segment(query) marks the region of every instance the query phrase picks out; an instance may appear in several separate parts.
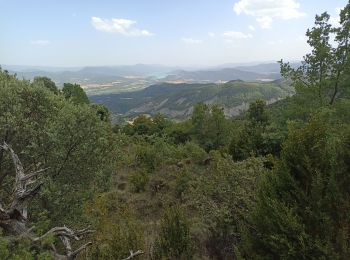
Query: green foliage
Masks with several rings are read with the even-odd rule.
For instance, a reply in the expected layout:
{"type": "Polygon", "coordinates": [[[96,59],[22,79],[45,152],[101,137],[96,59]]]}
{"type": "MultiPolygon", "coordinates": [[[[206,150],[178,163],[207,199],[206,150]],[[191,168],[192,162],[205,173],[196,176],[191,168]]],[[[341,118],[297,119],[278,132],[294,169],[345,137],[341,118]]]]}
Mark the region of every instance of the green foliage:
{"type": "MultiPolygon", "coordinates": [[[[174,123],[157,113],[158,108],[152,108],[151,116],[141,115],[128,124],[111,126],[111,115],[106,107],[90,103],[82,88],[75,84],[65,84],[61,92],[49,78],[39,77],[32,82],[21,80],[0,70],[0,141],[11,144],[28,172],[49,167],[43,179],[45,183],[41,192],[30,204],[30,217],[39,236],[54,225],[82,225],[90,223],[96,231],[92,236],[93,245],[87,252],[88,259],[125,259],[130,251],[143,250],[145,259],[350,259],[350,253],[350,159],[350,135],[349,68],[348,41],[350,29],[350,3],[340,14],[341,23],[339,28],[331,27],[328,13],[316,16],[315,26],[306,33],[312,50],[298,69],[294,69],[288,64],[281,63],[281,71],[296,89],[297,94],[268,106],[265,101],[292,95],[293,91],[286,81],[264,83],[233,81],[222,84],[181,84],[177,85],[163,84],[150,87],[140,92],[128,93],[132,99],[122,99],[111,107],[128,111],[146,101],[174,116],[189,113],[194,105],[192,119],[174,123]],[[250,103],[248,111],[240,116],[229,119],[225,117],[224,109],[217,105],[209,105],[214,101],[229,110],[245,101],[250,103]]],[[[48,248],[55,238],[49,235],[41,244],[34,244],[21,238],[9,240],[4,234],[0,234],[0,259],[52,259],[48,248]]],[[[13,166],[8,155],[0,151],[0,196],[2,205],[9,204],[14,176],[13,166]]]]}
{"type": "Polygon", "coordinates": [[[62,91],[63,94],[65,98],[71,101],[72,103],[77,104],[88,104],[89,102],[89,100],[86,94],[82,88],[78,84],[64,83],[64,85],[62,91]]]}
{"type": "Polygon", "coordinates": [[[141,135],[149,135],[152,133],[153,127],[153,123],[151,118],[144,115],[141,115],[134,119],[132,126],[135,133],[141,135]]]}
{"type": "Polygon", "coordinates": [[[225,117],[223,109],[215,105],[210,107],[206,104],[200,103],[195,106],[194,109],[191,120],[193,125],[192,132],[195,140],[207,151],[209,151],[213,149],[217,149],[225,145],[228,141],[229,135],[228,136],[229,128],[228,129],[229,124],[228,121],[225,117]]]}
{"type": "Polygon", "coordinates": [[[44,77],[35,77],[33,81],[33,84],[36,85],[41,85],[56,94],[58,93],[58,89],[56,85],[50,78],[44,77]]]}
{"type": "Polygon", "coordinates": [[[318,100],[319,105],[329,104],[331,105],[338,99],[345,96],[347,92],[347,87],[349,80],[349,71],[350,67],[348,51],[349,45],[350,21],[350,2],[341,10],[340,17],[340,27],[333,27],[330,22],[330,16],[326,12],[320,15],[316,15],[315,20],[315,24],[313,28],[308,30],[306,34],[308,38],[308,43],[312,49],[311,53],[306,54],[302,66],[297,69],[293,69],[288,63],[281,62],[281,74],[292,81],[295,86],[298,93],[305,95],[304,93],[312,93],[313,98],[318,100]],[[336,40],[332,43],[334,37],[336,40]]]}
{"type": "Polygon", "coordinates": [[[197,103],[215,104],[228,110],[234,111],[231,114],[235,114],[239,111],[238,107],[242,106],[242,103],[248,103],[253,102],[258,99],[269,101],[287,97],[294,93],[294,88],[282,81],[264,82],[245,82],[240,80],[236,80],[221,84],[205,83],[185,84],[177,84],[163,83],[150,86],[142,90],[133,92],[106,95],[92,96],[91,99],[107,105],[114,114],[129,114],[136,117],[139,113],[135,112],[141,107],[143,112],[153,116],[159,113],[163,113],[167,117],[179,120],[183,120],[191,116],[192,109],[197,103]]]}
{"type": "Polygon", "coordinates": [[[6,237],[2,236],[2,232],[0,232],[0,259],[23,260],[33,260],[37,259],[44,260],[49,260],[53,259],[52,255],[44,249],[40,249],[31,245],[31,242],[27,240],[22,238],[14,239],[10,237],[6,237]]]}
{"type": "Polygon", "coordinates": [[[146,115],[140,115],[133,120],[132,123],[128,124],[123,127],[123,132],[128,135],[134,135],[134,134],[147,136],[152,135],[159,135],[157,136],[163,135],[163,131],[172,123],[163,116],[164,115],[158,114],[153,117],[153,118],[146,115]]]}
{"type": "Polygon", "coordinates": [[[243,122],[237,129],[230,142],[228,150],[233,160],[238,161],[246,159],[252,156],[265,156],[269,154],[277,156],[280,152],[280,148],[285,136],[284,132],[274,123],[269,119],[269,115],[264,101],[258,100],[255,102],[251,103],[247,112],[247,116],[248,120],[243,122]]]}
{"type": "Polygon", "coordinates": [[[144,247],[144,240],[143,236],[142,223],[133,217],[132,213],[121,196],[114,192],[103,194],[94,199],[93,203],[89,205],[88,210],[90,216],[96,221],[97,231],[94,237],[94,244],[88,254],[91,259],[124,259],[130,254],[129,251],[144,247]]]}
{"type": "Polygon", "coordinates": [[[229,158],[222,157],[218,152],[211,152],[212,161],[207,173],[200,178],[197,187],[192,196],[195,206],[200,210],[201,221],[205,226],[205,236],[202,231],[196,235],[203,238],[205,237],[204,245],[210,257],[214,259],[236,259],[236,254],[234,247],[239,246],[246,229],[246,214],[255,204],[255,188],[266,171],[264,168],[264,160],[255,158],[252,158],[243,162],[235,163],[229,158]]]}
{"type": "Polygon", "coordinates": [[[248,249],[263,259],[272,258],[297,259],[347,259],[350,255],[348,240],[349,242],[348,224],[343,222],[350,217],[349,191],[346,187],[350,181],[348,174],[348,129],[338,135],[335,130],[339,127],[328,124],[324,116],[314,116],[308,124],[301,128],[295,128],[291,129],[283,149],[281,160],[274,171],[267,178],[262,186],[258,204],[252,219],[254,227],[251,236],[252,249],[248,249]]]}
{"type": "Polygon", "coordinates": [[[99,117],[101,121],[107,122],[111,122],[110,113],[107,107],[103,105],[99,104],[92,104],[91,107],[96,110],[96,113],[98,117],[99,117]]]}
{"type": "MultiPolygon", "coordinates": [[[[114,156],[114,139],[110,124],[101,121],[96,115],[96,111],[88,104],[75,105],[66,101],[62,95],[54,93],[41,84],[31,84],[27,81],[17,79],[13,76],[0,71],[0,140],[9,143],[20,157],[23,164],[28,171],[33,171],[48,167],[45,177],[45,184],[42,191],[35,201],[30,204],[31,218],[33,222],[39,221],[38,226],[39,231],[51,225],[63,224],[67,225],[81,221],[84,203],[94,192],[108,188],[108,181],[99,182],[109,176],[112,171],[114,156]],[[43,209],[50,217],[50,221],[41,214],[43,209]],[[104,183],[98,187],[97,183],[104,183]]],[[[0,152],[0,172],[1,198],[3,203],[7,203],[13,186],[13,165],[7,154],[0,152]]]]}
{"type": "Polygon", "coordinates": [[[266,102],[262,100],[258,100],[250,104],[248,111],[247,110],[249,120],[252,124],[256,124],[265,125],[268,121],[268,116],[266,112],[266,102]]]}
{"type": "Polygon", "coordinates": [[[192,123],[190,120],[186,120],[188,121],[179,122],[175,124],[171,125],[171,127],[166,128],[165,131],[167,135],[171,140],[173,143],[178,144],[183,144],[191,140],[191,135],[192,123]]]}
{"type": "Polygon", "coordinates": [[[191,235],[190,234],[190,225],[187,218],[182,209],[177,206],[175,206],[165,210],[165,212],[161,220],[161,223],[159,236],[156,242],[155,249],[154,253],[157,259],[192,259],[194,253],[191,235]]]}
{"type": "Polygon", "coordinates": [[[129,181],[132,186],[132,190],[137,193],[145,191],[147,186],[149,182],[149,177],[147,172],[142,171],[138,171],[133,173],[132,173],[129,178],[129,181]]]}

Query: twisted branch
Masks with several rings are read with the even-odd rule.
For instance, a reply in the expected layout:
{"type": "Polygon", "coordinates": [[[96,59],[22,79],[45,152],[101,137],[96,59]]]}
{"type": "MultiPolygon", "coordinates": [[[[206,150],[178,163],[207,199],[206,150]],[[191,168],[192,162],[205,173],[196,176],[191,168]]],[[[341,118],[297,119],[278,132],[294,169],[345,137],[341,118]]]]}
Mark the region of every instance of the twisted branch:
{"type": "Polygon", "coordinates": [[[10,235],[17,237],[27,237],[33,241],[33,243],[39,242],[49,235],[51,235],[60,238],[65,248],[65,254],[62,255],[57,252],[53,243],[50,247],[55,258],[56,259],[63,259],[70,260],[75,259],[78,254],[92,244],[91,242],[84,244],[74,251],[71,245],[71,239],[78,241],[82,239],[87,234],[94,232],[90,227],[75,231],[67,227],[54,227],[43,235],[38,237],[32,232],[34,227],[29,228],[26,226],[27,222],[27,210],[29,201],[39,192],[43,182],[38,182],[37,178],[43,174],[48,168],[40,170],[27,174],[25,174],[23,166],[17,155],[9,145],[5,142],[0,146],[0,150],[8,151],[10,154],[15,167],[15,173],[16,173],[14,186],[12,194],[12,201],[10,206],[8,209],[4,209],[0,203],[0,226],[10,235]]]}
{"type": "Polygon", "coordinates": [[[144,254],[145,253],[141,250],[137,250],[139,251],[133,252],[131,249],[130,251],[130,255],[126,258],[122,259],[125,260],[129,260],[137,256],[144,254]]]}

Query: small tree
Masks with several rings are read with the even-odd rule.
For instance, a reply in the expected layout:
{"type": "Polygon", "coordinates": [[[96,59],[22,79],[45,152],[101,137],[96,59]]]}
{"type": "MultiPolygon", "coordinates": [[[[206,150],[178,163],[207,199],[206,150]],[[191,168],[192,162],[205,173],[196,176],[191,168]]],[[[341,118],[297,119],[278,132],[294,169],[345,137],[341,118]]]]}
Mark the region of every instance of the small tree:
{"type": "Polygon", "coordinates": [[[90,103],[88,98],[86,94],[82,88],[78,84],[64,83],[64,87],[63,87],[62,91],[66,99],[71,100],[73,103],[78,104],[86,104],[90,103]]]}
{"type": "Polygon", "coordinates": [[[194,253],[191,235],[190,234],[190,225],[187,218],[182,210],[177,206],[166,209],[164,214],[161,220],[161,224],[159,236],[155,246],[155,255],[160,259],[164,257],[168,259],[192,259],[194,253]]]}
{"type": "Polygon", "coordinates": [[[281,159],[272,173],[268,175],[261,187],[257,205],[252,216],[252,228],[250,236],[251,247],[247,251],[249,259],[349,259],[350,255],[349,232],[350,205],[349,201],[350,195],[349,187],[350,183],[349,170],[349,133],[347,128],[343,133],[339,133],[339,127],[328,124],[325,119],[319,116],[315,116],[304,127],[291,129],[288,138],[284,144],[281,159]]]}
{"type": "Polygon", "coordinates": [[[58,93],[58,89],[55,83],[50,78],[44,77],[35,77],[33,81],[33,84],[37,85],[41,85],[48,89],[56,94],[58,93]]]}
{"type": "Polygon", "coordinates": [[[203,103],[198,103],[194,108],[192,116],[192,133],[196,141],[207,151],[209,151],[213,149],[217,149],[223,146],[227,143],[229,135],[228,132],[228,121],[225,117],[223,109],[216,105],[210,106],[203,103]]]}

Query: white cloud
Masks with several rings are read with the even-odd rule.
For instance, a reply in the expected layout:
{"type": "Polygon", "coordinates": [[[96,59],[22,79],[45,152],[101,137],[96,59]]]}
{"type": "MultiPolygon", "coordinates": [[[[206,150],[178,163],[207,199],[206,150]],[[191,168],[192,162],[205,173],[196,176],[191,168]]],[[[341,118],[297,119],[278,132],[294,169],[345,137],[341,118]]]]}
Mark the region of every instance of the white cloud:
{"type": "Polygon", "coordinates": [[[46,46],[50,44],[51,44],[51,42],[47,40],[34,40],[30,42],[32,45],[41,46],[46,46]]]}
{"type": "Polygon", "coordinates": [[[224,37],[232,40],[235,39],[233,40],[246,39],[254,37],[250,34],[246,34],[242,32],[236,31],[227,31],[222,34],[223,37],[224,35],[224,37]]]}
{"type": "Polygon", "coordinates": [[[306,15],[304,13],[299,11],[300,4],[294,0],[240,0],[234,4],[233,8],[236,14],[240,14],[243,13],[255,17],[258,22],[262,28],[270,28],[274,19],[281,19],[285,20],[299,18],[306,15]]]}
{"type": "Polygon", "coordinates": [[[268,16],[263,16],[265,17],[260,17],[256,18],[256,20],[259,24],[261,28],[266,29],[272,28],[271,27],[273,20],[272,18],[268,16]]]}
{"type": "Polygon", "coordinates": [[[123,35],[132,37],[149,36],[153,36],[154,34],[148,31],[148,30],[135,28],[134,26],[137,22],[132,20],[124,19],[104,19],[97,17],[91,17],[91,22],[95,29],[101,31],[111,33],[118,33],[123,35]]]}
{"type": "Polygon", "coordinates": [[[273,40],[266,42],[270,45],[274,45],[283,44],[283,40],[273,40]]]}
{"type": "Polygon", "coordinates": [[[330,23],[335,27],[339,27],[340,25],[340,13],[342,8],[338,7],[336,8],[335,9],[336,16],[331,16],[329,20],[330,23]]]}
{"type": "Polygon", "coordinates": [[[250,25],[248,26],[249,30],[254,31],[255,31],[255,27],[252,25],[250,25]]]}
{"type": "Polygon", "coordinates": [[[209,37],[215,37],[215,33],[210,32],[208,33],[209,37]]]}
{"type": "Polygon", "coordinates": [[[198,39],[188,38],[182,38],[182,40],[184,43],[191,44],[200,44],[204,41],[198,39]]]}

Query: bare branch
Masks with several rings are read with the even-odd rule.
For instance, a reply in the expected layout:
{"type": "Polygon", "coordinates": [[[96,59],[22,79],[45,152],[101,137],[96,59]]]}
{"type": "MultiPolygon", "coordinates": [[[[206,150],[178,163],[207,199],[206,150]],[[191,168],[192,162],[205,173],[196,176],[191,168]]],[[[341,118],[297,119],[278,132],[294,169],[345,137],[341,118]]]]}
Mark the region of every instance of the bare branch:
{"type": "Polygon", "coordinates": [[[61,240],[65,247],[66,251],[66,255],[69,256],[72,254],[72,247],[70,241],[70,239],[69,238],[65,236],[61,236],[61,238],[60,236],[61,240]]]}
{"type": "Polygon", "coordinates": [[[130,255],[126,258],[122,259],[125,260],[129,260],[137,256],[144,254],[145,253],[141,250],[137,250],[139,251],[133,252],[131,249],[130,251],[130,255]]]}
{"type": "Polygon", "coordinates": [[[80,247],[70,254],[70,257],[74,259],[81,251],[87,248],[87,247],[92,245],[92,242],[89,242],[85,244],[80,247]]]}
{"type": "Polygon", "coordinates": [[[60,238],[65,248],[65,253],[61,255],[58,253],[54,244],[49,245],[55,259],[66,260],[70,260],[75,259],[78,254],[92,244],[91,242],[86,243],[74,251],[71,244],[71,239],[78,240],[82,239],[84,235],[94,232],[90,227],[75,231],[65,226],[61,227],[54,227],[43,235],[38,238],[32,231],[34,227],[28,228],[27,226],[27,207],[30,199],[34,197],[40,190],[40,187],[44,184],[41,182],[37,182],[36,178],[42,174],[48,168],[25,174],[22,164],[17,155],[9,145],[5,142],[0,146],[0,150],[8,151],[11,155],[15,168],[16,173],[11,205],[8,209],[4,209],[0,202],[0,226],[4,228],[5,232],[17,238],[25,236],[29,238],[33,243],[40,242],[45,238],[50,235],[60,238]]]}
{"type": "Polygon", "coordinates": [[[34,177],[35,177],[42,174],[44,172],[48,170],[50,168],[46,168],[44,169],[43,169],[36,171],[32,173],[27,174],[20,180],[23,181],[27,181],[33,178],[34,177]]]}
{"type": "Polygon", "coordinates": [[[34,241],[38,241],[42,240],[49,235],[51,235],[51,234],[55,236],[62,237],[60,236],[65,237],[72,238],[76,240],[78,240],[80,239],[76,236],[74,231],[64,226],[65,227],[55,227],[51,229],[43,235],[34,239],[34,241]]]}
{"type": "Polygon", "coordinates": [[[11,147],[11,146],[4,142],[3,145],[0,145],[0,148],[10,153],[15,167],[16,174],[14,187],[13,194],[13,200],[11,204],[11,209],[10,207],[9,212],[14,212],[18,211],[22,216],[23,220],[27,218],[27,204],[29,199],[30,199],[38,193],[42,184],[42,183],[37,184],[31,189],[27,190],[27,186],[36,182],[28,183],[31,179],[39,175],[47,169],[40,170],[27,175],[25,174],[23,166],[17,155],[11,147]]]}
{"type": "Polygon", "coordinates": [[[9,151],[11,155],[13,162],[15,166],[16,172],[16,183],[17,185],[17,181],[20,181],[20,178],[24,176],[24,170],[22,164],[19,159],[17,155],[9,145],[5,142],[4,141],[3,145],[0,145],[0,148],[4,149],[5,151],[9,151]]]}
{"type": "Polygon", "coordinates": [[[10,219],[10,217],[8,213],[1,207],[1,203],[0,205],[0,221],[4,221],[10,219]]]}

